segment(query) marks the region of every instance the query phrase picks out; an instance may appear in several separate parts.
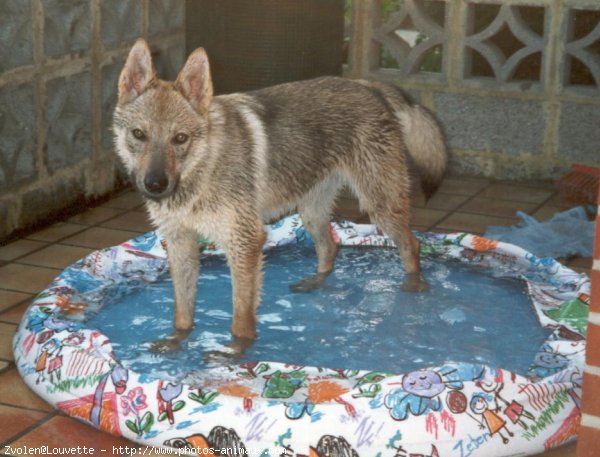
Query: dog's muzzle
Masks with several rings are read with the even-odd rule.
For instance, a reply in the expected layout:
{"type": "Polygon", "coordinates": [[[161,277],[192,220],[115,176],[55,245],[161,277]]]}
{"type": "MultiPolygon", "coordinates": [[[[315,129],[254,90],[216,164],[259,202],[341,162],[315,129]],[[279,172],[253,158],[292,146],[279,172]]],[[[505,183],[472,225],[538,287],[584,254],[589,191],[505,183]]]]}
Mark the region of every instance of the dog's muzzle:
{"type": "Polygon", "coordinates": [[[145,197],[157,201],[165,198],[171,195],[175,189],[177,180],[171,179],[165,174],[148,174],[142,179],[136,180],[137,186],[145,197]]]}

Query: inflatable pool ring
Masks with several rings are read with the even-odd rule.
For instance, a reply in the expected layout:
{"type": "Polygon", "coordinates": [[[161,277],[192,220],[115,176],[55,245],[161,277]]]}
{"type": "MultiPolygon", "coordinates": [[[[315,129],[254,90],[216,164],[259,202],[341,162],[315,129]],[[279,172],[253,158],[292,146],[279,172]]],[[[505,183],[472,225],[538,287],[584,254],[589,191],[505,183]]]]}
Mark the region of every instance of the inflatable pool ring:
{"type": "MultiPolygon", "coordinates": [[[[517,247],[467,234],[419,234],[422,249],[443,257],[457,259],[468,264],[503,268],[524,279],[540,323],[554,330],[541,348],[531,348],[535,356],[527,377],[484,364],[454,363],[400,374],[322,367],[288,365],[283,362],[262,361],[210,368],[192,373],[179,383],[128,370],[115,356],[110,340],[99,329],[87,328],[85,323],[66,318],[94,303],[102,313],[102,303],[118,300],[123,286],[140,287],[157,280],[166,269],[165,241],[153,231],[118,246],[97,251],[68,268],[35,298],[22,320],[13,342],[16,364],[23,379],[37,393],[56,408],[99,429],[144,444],[162,447],[183,448],[204,454],[236,449],[238,453],[326,456],[427,456],[431,457],[527,455],[536,454],[575,439],[580,419],[580,398],[585,346],[585,327],[590,290],[589,279],[548,258],[538,258],[517,247]]],[[[343,245],[391,246],[391,242],[373,226],[345,222],[331,224],[336,240],[343,245]]],[[[295,244],[303,231],[300,219],[294,215],[268,228],[267,248],[295,244]]],[[[205,255],[220,255],[213,245],[206,244],[205,255]]]]}

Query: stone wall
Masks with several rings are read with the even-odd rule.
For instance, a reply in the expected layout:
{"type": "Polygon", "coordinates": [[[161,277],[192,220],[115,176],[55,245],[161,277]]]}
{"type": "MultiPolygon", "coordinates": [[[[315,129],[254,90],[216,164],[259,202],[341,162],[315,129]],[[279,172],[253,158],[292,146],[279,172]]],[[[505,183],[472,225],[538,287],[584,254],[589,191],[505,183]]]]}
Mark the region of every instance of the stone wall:
{"type": "Polygon", "coordinates": [[[435,112],[443,124],[452,154],[450,168],[461,173],[508,179],[551,178],[560,175],[573,162],[599,166],[600,162],[600,3],[596,0],[352,0],[351,23],[348,28],[349,52],[346,75],[350,77],[376,79],[392,82],[405,89],[412,98],[435,112]]]}
{"type": "Polygon", "coordinates": [[[162,78],[173,78],[184,60],[184,0],[1,0],[0,5],[0,241],[17,231],[56,217],[67,209],[109,193],[122,184],[116,157],[112,149],[111,119],[116,99],[116,82],[129,48],[138,36],[144,36],[152,46],[158,73],[162,78]]]}

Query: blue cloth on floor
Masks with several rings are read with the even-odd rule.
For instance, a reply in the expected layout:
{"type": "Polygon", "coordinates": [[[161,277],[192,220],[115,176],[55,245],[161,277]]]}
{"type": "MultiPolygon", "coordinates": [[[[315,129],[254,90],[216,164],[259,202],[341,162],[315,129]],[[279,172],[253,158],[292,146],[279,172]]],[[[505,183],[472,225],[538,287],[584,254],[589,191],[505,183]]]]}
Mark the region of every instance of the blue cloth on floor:
{"type": "Polygon", "coordinates": [[[584,206],[579,206],[563,212],[556,213],[552,218],[545,222],[540,222],[533,217],[518,210],[517,215],[521,220],[517,225],[511,227],[495,226],[488,227],[484,235],[485,237],[517,245],[539,257],[550,257],[559,258],[577,255],[586,257],[592,256],[594,233],[594,221],[589,221],[584,206]]]}

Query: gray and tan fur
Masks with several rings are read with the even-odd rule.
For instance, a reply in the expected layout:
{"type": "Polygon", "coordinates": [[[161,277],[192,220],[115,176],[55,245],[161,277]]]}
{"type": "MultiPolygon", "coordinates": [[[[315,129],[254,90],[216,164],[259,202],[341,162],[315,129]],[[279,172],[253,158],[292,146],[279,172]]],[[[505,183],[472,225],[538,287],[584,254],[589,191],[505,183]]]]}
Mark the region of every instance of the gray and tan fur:
{"type": "MultiPolygon", "coordinates": [[[[251,92],[213,97],[208,60],[204,50],[199,49],[192,53],[174,83],[157,80],[147,44],[141,38],[131,50],[119,80],[119,96],[114,118],[116,149],[139,190],[144,195],[150,218],[167,240],[168,257],[175,290],[174,346],[193,327],[193,312],[199,268],[198,235],[215,240],[225,250],[232,275],[233,299],[232,333],[238,340],[253,340],[256,335],[256,309],[260,301],[262,248],[265,241],[264,222],[297,209],[316,246],[318,266],[315,274],[292,287],[299,292],[317,288],[333,268],[337,247],[330,234],[330,215],[339,189],[346,183],[354,190],[362,208],[398,246],[407,273],[403,288],[414,291],[426,290],[426,284],[421,277],[418,242],[409,229],[411,180],[408,171],[411,164],[420,173],[425,194],[431,194],[440,182],[446,166],[447,154],[439,125],[426,110],[409,104],[397,88],[380,83],[329,77],[284,84],[251,92]]],[[[161,349],[171,349],[168,342],[161,349]]]]}

